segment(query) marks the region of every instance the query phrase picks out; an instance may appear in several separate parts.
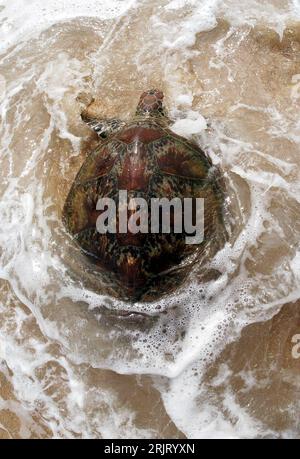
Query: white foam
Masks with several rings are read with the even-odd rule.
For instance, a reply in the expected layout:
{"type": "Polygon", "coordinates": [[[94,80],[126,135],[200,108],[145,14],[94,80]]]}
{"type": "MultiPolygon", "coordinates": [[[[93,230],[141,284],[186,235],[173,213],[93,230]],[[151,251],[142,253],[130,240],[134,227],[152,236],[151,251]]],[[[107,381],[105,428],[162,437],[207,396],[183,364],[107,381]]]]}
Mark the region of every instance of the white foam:
{"type": "Polygon", "coordinates": [[[80,0],[50,0],[41,4],[40,0],[18,0],[15,2],[6,1],[2,2],[3,9],[0,13],[0,20],[3,24],[0,30],[1,48],[5,48],[14,44],[19,40],[29,36],[35,35],[40,31],[60,21],[72,19],[79,17],[90,17],[105,20],[112,19],[124,14],[127,10],[131,8],[135,1],[113,0],[91,0],[83,2],[80,0]]]}
{"type": "MultiPolygon", "coordinates": [[[[192,371],[186,373],[180,377],[171,381],[171,390],[164,394],[164,401],[168,411],[171,416],[175,421],[178,427],[185,433],[188,438],[203,439],[228,439],[257,438],[260,434],[264,435],[273,434],[273,432],[267,431],[264,425],[256,420],[242,408],[229,388],[222,390],[222,402],[218,401],[217,397],[213,398],[211,390],[201,381],[201,377],[195,377],[196,368],[194,366],[192,371]],[[224,411],[230,415],[224,416],[224,411]]],[[[223,376],[227,380],[228,374],[223,376]]]]}
{"type": "Polygon", "coordinates": [[[221,0],[188,0],[188,2],[174,1],[176,2],[171,1],[165,8],[171,10],[192,7],[191,11],[186,20],[182,22],[176,32],[176,37],[171,41],[165,41],[165,45],[171,48],[189,47],[195,44],[196,33],[210,30],[215,27],[217,22],[216,15],[221,0]]]}
{"type": "Polygon", "coordinates": [[[206,129],[207,125],[205,118],[199,113],[191,110],[186,113],[186,118],[182,119],[178,119],[171,127],[171,128],[176,134],[184,136],[189,137],[196,134],[200,134],[204,130],[206,129]]]}

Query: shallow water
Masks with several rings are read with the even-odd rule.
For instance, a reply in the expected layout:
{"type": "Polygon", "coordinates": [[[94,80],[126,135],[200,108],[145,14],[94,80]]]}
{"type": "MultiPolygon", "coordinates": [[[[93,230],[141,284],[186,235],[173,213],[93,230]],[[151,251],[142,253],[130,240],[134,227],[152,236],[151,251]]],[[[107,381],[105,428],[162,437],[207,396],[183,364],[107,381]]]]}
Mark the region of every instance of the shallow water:
{"type": "Polygon", "coordinates": [[[0,2],[1,43],[0,70],[1,133],[0,228],[0,437],[168,438],[231,437],[299,437],[300,360],[292,357],[292,336],[300,333],[299,244],[300,224],[299,150],[300,136],[299,110],[300,98],[300,5],[298,1],[247,2],[247,7],[236,0],[110,1],[62,2],[50,1],[42,9],[38,1],[0,2]],[[109,319],[101,314],[101,308],[124,308],[124,304],[105,295],[99,282],[64,230],[60,219],[64,200],[78,170],[94,140],[88,128],[79,120],[84,101],[95,95],[100,101],[104,116],[131,117],[141,92],[152,86],[163,89],[175,132],[193,137],[222,170],[228,187],[229,241],[218,253],[206,258],[205,271],[220,273],[199,281],[202,266],[197,266],[179,291],[154,304],[136,304],[135,309],[153,315],[148,321],[133,322],[109,319]]]}

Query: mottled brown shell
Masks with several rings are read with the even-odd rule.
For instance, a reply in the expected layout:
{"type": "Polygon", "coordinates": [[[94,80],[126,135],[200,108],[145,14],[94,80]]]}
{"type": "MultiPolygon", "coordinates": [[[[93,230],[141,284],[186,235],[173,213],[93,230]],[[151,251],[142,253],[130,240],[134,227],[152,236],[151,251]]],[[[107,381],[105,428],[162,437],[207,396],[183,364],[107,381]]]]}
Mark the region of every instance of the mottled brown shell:
{"type": "Polygon", "coordinates": [[[81,168],[71,188],[64,207],[63,218],[68,231],[72,234],[82,249],[99,268],[108,272],[115,283],[116,296],[131,300],[150,300],[177,286],[186,274],[186,269],[180,269],[180,263],[189,255],[196,251],[202,251],[209,242],[216,237],[216,230],[222,222],[223,195],[209,158],[195,145],[190,143],[153,121],[146,120],[129,124],[123,129],[100,144],[88,157],[81,168]],[[133,197],[142,197],[150,203],[151,198],[199,197],[205,199],[205,238],[201,246],[185,245],[185,234],[130,234],[98,234],[95,223],[100,213],[96,208],[97,200],[102,197],[111,197],[118,203],[118,190],[127,190],[129,199],[133,197]]]}

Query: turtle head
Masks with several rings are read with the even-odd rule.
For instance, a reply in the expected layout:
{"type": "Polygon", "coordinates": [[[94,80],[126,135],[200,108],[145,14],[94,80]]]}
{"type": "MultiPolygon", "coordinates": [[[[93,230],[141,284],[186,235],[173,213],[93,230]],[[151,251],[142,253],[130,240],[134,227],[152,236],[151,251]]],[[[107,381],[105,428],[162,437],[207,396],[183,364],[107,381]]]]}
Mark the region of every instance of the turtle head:
{"type": "Polygon", "coordinates": [[[136,114],[138,116],[143,116],[160,117],[165,116],[165,110],[163,105],[163,101],[164,95],[162,91],[155,89],[150,89],[150,90],[143,92],[141,96],[137,107],[136,114]]]}

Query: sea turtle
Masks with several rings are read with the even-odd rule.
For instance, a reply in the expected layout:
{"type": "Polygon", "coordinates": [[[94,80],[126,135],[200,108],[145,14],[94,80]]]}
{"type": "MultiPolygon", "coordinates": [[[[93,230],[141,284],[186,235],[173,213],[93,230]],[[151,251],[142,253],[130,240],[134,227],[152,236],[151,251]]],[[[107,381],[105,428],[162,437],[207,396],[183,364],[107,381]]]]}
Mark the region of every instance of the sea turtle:
{"type": "MultiPolygon", "coordinates": [[[[209,244],[219,238],[218,228],[223,227],[223,209],[224,197],[219,173],[209,158],[197,145],[174,133],[169,128],[170,120],[167,116],[163,103],[163,93],[159,90],[153,89],[144,92],[141,96],[133,119],[128,122],[117,119],[103,119],[88,108],[83,111],[81,117],[99,136],[99,142],[84,162],[72,185],[66,200],[63,212],[63,221],[68,231],[93,263],[96,269],[108,276],[114,296],[130,301],[150,301],[176,288],[189,271],[191,264],[187,260],[198,258],[205,252],[209,244]],[[161,213],[158,232],[149,232],[151,215],[151,200],[166,198],[170,201],[174,198],[204,198],[204,240],[196,244],[186,244],[186,232],[176,232],[174,223],[179,211],[184,219],[184,211],[171,206],[171,233],[163,231],[161,213]],[[118,212],[115,221],[116,232],[100,233],[97,227],[97,219],[107,208],[99,210],[98,203],[100,198],[111,198],[118,209],[120,198],[120,190],[128,192],[128,200],[135,198],[143,198],[149,205],[149,225],[148,232],[120,231],[118,212]]],[[[128,218],[139,208],[138,204],[136,209],[132,208],[126,212],[128,218]]],[[[192,212],[195,219],[195,205],[192,212]]]]}

